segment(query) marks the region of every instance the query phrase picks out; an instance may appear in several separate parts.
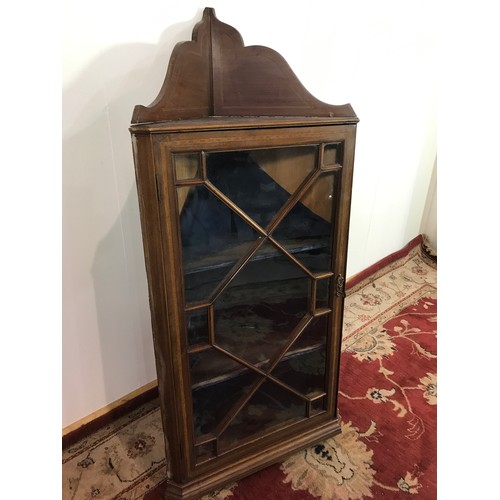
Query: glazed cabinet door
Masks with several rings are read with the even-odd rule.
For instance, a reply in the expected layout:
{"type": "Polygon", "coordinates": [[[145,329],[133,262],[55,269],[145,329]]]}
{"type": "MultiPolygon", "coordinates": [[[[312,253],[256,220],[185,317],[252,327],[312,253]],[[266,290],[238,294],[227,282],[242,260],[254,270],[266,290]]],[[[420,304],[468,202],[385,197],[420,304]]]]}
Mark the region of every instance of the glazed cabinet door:
{"type": "Polygon", "coordinates": [[[187,408],[185,425],[178,427],[188,451],[188,475],[194,475],[221,462],[229,462],[243,450],[247,453],[337,417],[336,400],[348,224],[353,156],[354,126],[320,126],[248,130],[188,132],[157,135],[154,140],[155,161],[159,186],[168,202],[162,213],[164,237],[171,239],[164,246],[175,271],[173,278],[178,306],[175,310],[178,340],[176,378],[183,389],[187,408]]]}

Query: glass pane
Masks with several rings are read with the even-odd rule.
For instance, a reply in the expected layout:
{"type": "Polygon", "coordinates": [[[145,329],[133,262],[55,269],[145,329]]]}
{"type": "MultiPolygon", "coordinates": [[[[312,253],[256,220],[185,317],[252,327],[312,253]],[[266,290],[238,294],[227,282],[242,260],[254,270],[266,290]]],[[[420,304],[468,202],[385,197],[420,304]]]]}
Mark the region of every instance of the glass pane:
{"type": "Polygon", "coordinates": [[[196,462],[200,463],[215,457],[216,452],[215,449],[215,440],[206,443],[195,446],[196,462]]]}
{"type": "Polygon", "coordinates": [[[240,444],[246,439],[265,432],[271,431],[285,423],[289,423],[300,420],[306,417],[306,402],[291,392],[270,381],[266,381],[257,391],[237,415],[228,427],[221,435],[219,441],[219,446],[222,451],[240,444]]]}
{"type": "Polygon", "coordinates": [[[174,160],[176,176],[177,180],[182,180],[196,178],[201,178],[200,159],[200,153],[187,153],[185,154],[174,154],[174,160]]]}
{"type": "Polygon", "coordinates": [[[330,280],[331,279],[327,278],[316,280],[316,308],[324,308],[329,307],[329,300],[328,302],[329,292],[330,280]]]}
{"type": "MultiPolygon", "coordinates": [[[[236,371],[234,364],[230,366],[219,366],[215,371],[219,374],[194,385],[192,393],[193,407],[193,420],[195,436],[197,438],[204,435],[214,433],[217,427],[230,412],[234,405],[249,392],[252,386],[261,377],[245,368],[241,369],[242,365],[236,371]],[[227,372],[223,371],[227,368],[227,372]]],[[[207,374],[207,378],[214,374],[207,374]]],[[[216,368],[212,365],[212,369],[216,368]]]]}
{"type": "Polygon", "coordinates": [[[313,272],[321,272],[330,271],[331,265],[331,249],[332,217],[334,177],[334,171],[322,175],[316,180],[304,195],[294,206],[284,219],[273,232],[272,236],[280,243],[304,265],[313,272]]]}
{"type": "Polygon", "coordinates": [[[327,166],[328,165],[340,164],[342,160],[341,155],[341,143],[335,143],[333,144],[329,144],[325,145],[324,149],[323,158],[323,165],[327,166]]]}
{"type": "Polygon", "coordinates": [[[215,334],[216,344],[254,364],[264,367],[280,349],[295,327],[308,311],[310,280],[292,261],[270,243],[266,242],[240,272],[214,303],[215,311],[215,334]]]}
{"type": "Polygon", "coordinates": [[[214,185],[257,223],[262,227],[266,227],[289,197],[315,167],[316,163],[317,150],[316,146],[281,148],[262,150],[210,153],[206,154],[207,177],[214,185]]]}
{"type": "Polygon", "coordinates": [[[325,397],[320,397],[310,403],[310,416],[313,416],[320,413],[324,412],[326,409],[326,401],[325,397]]]}
{"type": "Polygon", "coordinates": [[[213,348],[210,348],[206,350],[190,354],[191,384],[194,389],[203,386],[216,383],[238,375],[248,370],[243,365],[235,361],[229,357],[213,348]]]}
{"type": "Polygon", "coordinates": [[[207,300],[212,292],[236,262],[247,252],[249,247],[259,235],[247,223],[216,197],[203,185],[178,187],[177,188],[184,272],[185,299],[187,303],[207,300]]]}
{"type": "Polygon", "coordinates": [[[272,373],[273,376],[295,389],[305,396],[311,397],[325,391],[325,348],[324,347],[296,354],[280,362],[275,368],[272,373]]]}
{"type": "Polygon", "coordinates": [[[300,335],[290,348],[285,357],[301,352],[308,351],[320,347],[324,348],[326,344],[327,333],[329,314],[327,314],[313,319],[300,335]]]}
{"type": "Polygon", "coordinates": [[[202,309],[185,313],[188,345],[191,346],[198,344],[204,344],[208,343],[208,326],[207,309],[202,309]]]}

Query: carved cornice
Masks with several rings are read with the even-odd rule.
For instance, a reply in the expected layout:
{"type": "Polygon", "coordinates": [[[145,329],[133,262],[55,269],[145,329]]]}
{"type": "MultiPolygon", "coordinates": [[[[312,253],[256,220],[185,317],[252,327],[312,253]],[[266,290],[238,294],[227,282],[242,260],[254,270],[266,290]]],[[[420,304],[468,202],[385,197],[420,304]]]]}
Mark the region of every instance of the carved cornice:
{"type": "Polygon", "coordinates": [[[216,18],[214,9],[205,7],[202,19],[193,29],[192,41],[177,44],[172,53],[164,83],[156,99],[148,106],[136,105],[131,123],[141,123],[226,116],[288,116],[357,118],[350,104],[332,105],[318,100],[306,90],[283,57],[273,49],[261,46],[245,46],[239,32],[216,18]]]}

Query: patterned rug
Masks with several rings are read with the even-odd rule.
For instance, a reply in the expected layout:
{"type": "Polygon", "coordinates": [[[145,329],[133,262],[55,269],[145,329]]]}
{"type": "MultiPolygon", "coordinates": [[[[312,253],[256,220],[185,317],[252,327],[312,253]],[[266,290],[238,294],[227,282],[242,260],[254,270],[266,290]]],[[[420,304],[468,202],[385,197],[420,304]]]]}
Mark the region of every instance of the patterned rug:
{"type": "MultiPolygon", "coordinates": [[[[343,352],[341,362],[339,407],[342,423],[342,433],[290,457],[281,464],[277,464],[204,497],[204,499],[230,500],[322,499],[401,498],[410,495],[426,499],[436,498],[437,337],[436,263],[423,249],[420,235],[400,251],[388,257],[351,279],[345,305],[343,352]]],[[[155,399],[63,451],[63,500],[103,499],[124,500],[159,500],[164,498],[165,461],[158,403],[155,399]]]]}

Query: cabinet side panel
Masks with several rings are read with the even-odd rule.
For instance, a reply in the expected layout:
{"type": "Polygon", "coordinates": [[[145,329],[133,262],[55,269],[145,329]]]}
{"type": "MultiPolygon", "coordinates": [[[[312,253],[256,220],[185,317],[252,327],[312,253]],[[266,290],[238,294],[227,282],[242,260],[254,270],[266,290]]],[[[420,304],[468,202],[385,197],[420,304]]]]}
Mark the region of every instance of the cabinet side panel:
{"type": "Polygon", "coordinates": [[[164,383],[171,389],[167,395],[172,414],[171,422],[167,423],[175,437],[175,449],[171,450],[173,462],[178,461],[173,478],[178,481],[184,482],[189,477],[189,462],[193,456],[191,421],[190,377],[186,361],[187,349],[184,321],[181,248],[180,248],[174,168],[169,142],[157,137],[152,137],[152,149],[155,165],[156,185],[158,200],[158,213],[161,236],[163,269],[162,273],[163,285],[166,292],[166,317],[165,344],[161,346],[168,355],[169,369],[169,379],[164,383]]]}
{"type": "Polygon", "coordinates": [[[160,398],[162,421],[165,437],[165,445],[167,465],[167,476],[171,478],[177,476],[180,461],[175,452],[179,449],[178,442],[178,435],[173,424],[175,420],[175,404],[166,404],[175,401],[175,384],[173,384],[167,315],[167,292],[164,285],[163,254],[156,178],[151,136],[146,135],[132,135],[135,168],[146,270],[148,282],[149,299],[157,375],[160,398]]]}

